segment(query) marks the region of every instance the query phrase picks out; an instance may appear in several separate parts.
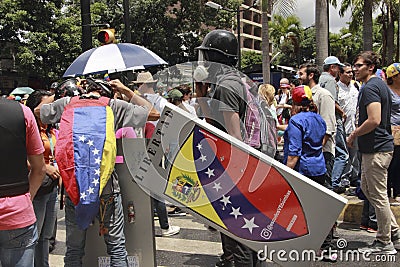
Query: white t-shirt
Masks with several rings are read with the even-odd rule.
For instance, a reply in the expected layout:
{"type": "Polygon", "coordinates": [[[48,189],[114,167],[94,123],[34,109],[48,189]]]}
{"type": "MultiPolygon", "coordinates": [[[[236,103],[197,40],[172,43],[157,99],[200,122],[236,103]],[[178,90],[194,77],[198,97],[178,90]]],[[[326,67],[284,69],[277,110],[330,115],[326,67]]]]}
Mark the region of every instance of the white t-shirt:
{"type": "MultiPolygon", "coordinates": [[[[277,94],[276,99],[278,103],[278,105],[281,105],[286,104],[288,99],[287,98],[287,94],[280,94],[282,95],[278,95],[277,94]]],[[[280,108],[276,109],[276,113],[278,117],[279,116],[282,114],[283,110],[283,108],[280,108]]]]}
{"type": "Polygon", "coordinates": [[[182,101],[182,103],[189,112],[190,113],[196,116],[197,116],[195,108],[187,102],[186,101],[182,101]]]}
{"type": "Polygon", "coordinates": [[[349,85],[349,86],[340,81],[337,82],[337,83],[339,87],[338,96],[338,103],[345,113],[347,117],[344,126],[346,134],[348,135],[356,129],[356,113],[358,97],[358,93],[359,93],[357,89],[351,81],[349,85]]]}
{"type": "MultiPolygon", "coordinates": [[[[149,102],[153,104],[154,108],[161,114],[165,106],[168,101],[163,97],[158,94],[151,94],[145,93],[144,96],[149,102]]],[[[158,121],[158,120],[156,121],[149,121],[156,126],[158,121]]]]}

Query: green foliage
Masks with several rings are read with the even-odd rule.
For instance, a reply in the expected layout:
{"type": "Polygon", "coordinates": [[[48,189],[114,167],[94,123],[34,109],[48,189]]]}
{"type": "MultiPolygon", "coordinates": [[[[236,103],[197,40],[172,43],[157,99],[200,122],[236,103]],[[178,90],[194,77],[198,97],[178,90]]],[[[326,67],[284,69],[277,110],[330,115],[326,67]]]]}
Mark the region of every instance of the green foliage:
{"type": "MultiPolygon", "coordinates": [[[[199,1],[183,0],[178,4],[178,0],[156,0],[152,1],[144,0],[139,0],[134,3],[131,10],[132,36],[133,42],[144,46],[150,49],[159,55],[172,65],[190,60],[194,60],[198,57],[195,48],[200,45],[203,38],[209,30],[206,26],[221,28],[230,28],[235,17],[235,13],[222,10],[218,11],[205,6],[205,0],[199,1]]],[[[217,2],[227,8],[233,9],[237,9],[238,5],[238,0],[222,0],[217,2]]]]}
{"type": "Polygon", "coordinates": [[[270,35],[270,40],[272,41],[275,52],[280,52],[276,62],[289,66],[296,66],[300,58],[300,45],[302,40],[300,23],[300,19],[296,16],[292,15],[293,16],[284,17],[277,14],[273,16],[273,20],[269,23],[270,35]]]}
{"type": "MultiPolygon", "coordinates": [[[[81,27],[80,0],[43,0],[39,1],[23,0],[1,0],[0,5],[0,56],[7,58],[15,58],[18,72],[43,79],[47,83],[60,78],[66,69],[81,52],[81,27]]],[[[149,48],[172,65],[198,59],[195,49],[210,29],[221,28],[236,30],[236,12],[217,10],[205,6],[206,0],[130,0],[129,5],[132,42],[149,48]]],[[[283,11],[295,7],[296,1],[284,0],[274,0],[273,20],[269,23],[270,31],[270,39],[273,45],[273,54],[281,52],[274,63],[284,65],[295,66],[304,62],[316,60],[315,28],[301,29],[299,18],[283,11]]],[[[358,0],[342,0],[340,6],[340,13],[343,14],[351,8],[352,18],[349,29],[344,29],[338,34],[330,34],[330,52],[344,61],[352,62],[354,56],[362,50],[362,5],[364,1],[358,0]],[[342,35],[349,32],[353,34],[350,38],[340,39],[342,35]]],[[[116,37],[123,43],[126,39],[122,0],[91,0],[91,16],[92,24],[107,24],[116,29],[116,37]]],[[[375,43],[374,49],[379,53],[383,51],[382,23],[375,21],[372,29],[375,43]]],[[[242,55],[242,67],[261,62],[261,54],[245,51],[242,55]]],[[[238,9],[241,0],[215,0],[215,2],[233,11],[238,9]]],[[[95,47],[99,45],[96,39],[97,31],[102,27],[92,27],[92,40],[95,47]]],[[[399,0],[374,1],[376,5],[384,3],[398,6],[399,0]]],[[[339,1],[329,1],[335,5],[339,1]]]]}
{"type": "Polygon", "coordinates": [[[261,64],[262,62],[262,54],[252,51],[243,51],[241,55],[241,66],[243,69],[249,66],[256,64],[261,64]]]}
{"type": "Polygon", "coordinates": [[[315,39],[316,41],[315,27],[309,27],[301,31],[301,39],[300,54],[300,58],[299,63],[301,64],[305,62],[314,62],[316,57],[316,44],[315,39]]]}
{"type": "Polygon", "coordinates": [[[66,7],[62,13],[62,1],[54,1],[6,0],[0,2],[0,40],[11,46],[16,53],[14,55],[18,72],[34,77],[38,77],[42,79],[47,83],[60,77],[62,73],[77,55],[79,44],[79,20],[71,19],[71,14],[67,12],[70,8],[66,7]]]}

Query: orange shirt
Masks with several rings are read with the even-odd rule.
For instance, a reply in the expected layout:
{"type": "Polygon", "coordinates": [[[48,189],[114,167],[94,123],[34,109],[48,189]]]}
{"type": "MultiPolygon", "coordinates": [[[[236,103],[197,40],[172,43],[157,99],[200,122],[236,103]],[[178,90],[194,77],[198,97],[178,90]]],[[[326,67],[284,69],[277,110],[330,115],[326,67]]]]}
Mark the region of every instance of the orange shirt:
{"type": "Polygon", "coordinates": [[[50,142],[45,126],[40,128],[40,133],[44,148],[45,149],[44,154],[44,159],[46,164],[49,164],[53,162],[54,161],[55,149],[56,141],[55,130],[53,129],[50,130],[51,138],[52,142],[50,142]]]}

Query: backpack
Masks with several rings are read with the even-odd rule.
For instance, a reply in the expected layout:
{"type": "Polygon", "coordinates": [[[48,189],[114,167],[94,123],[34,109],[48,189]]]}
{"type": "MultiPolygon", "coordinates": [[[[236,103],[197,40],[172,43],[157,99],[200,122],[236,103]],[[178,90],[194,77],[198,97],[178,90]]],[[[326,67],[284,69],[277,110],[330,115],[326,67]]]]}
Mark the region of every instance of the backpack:
{"type": "Polygon", "coordinates": [[[114,127],[114,115],[109,105],[110,99],[105,97],[84,99],[79,97],[72,97],[69,104],[66,105],[60,121],[60,125],[59,138],[56,144],[56,158],[60,173],[67,193],[69,197],[75,206],[75,210],[78,226],[83,229],[87,228],[98,213],[100,204],[100,196],[114,169],[116,154],[116,141],[114,127]]]}
{"type": "Polygon", "coordinates": [[[272,115],[271,111],[268,108],[266,103],[262,100],[260,96],[253,95],[250,91],[250,87],[246,82],[244,85],[246,91],[247,103],[245,115],[244,120],[244,129],[242,129],[243,141],[247,144],[257,149],[270,157],[274,157],[277,149],[277,142],[276,121],[272,115]]]}

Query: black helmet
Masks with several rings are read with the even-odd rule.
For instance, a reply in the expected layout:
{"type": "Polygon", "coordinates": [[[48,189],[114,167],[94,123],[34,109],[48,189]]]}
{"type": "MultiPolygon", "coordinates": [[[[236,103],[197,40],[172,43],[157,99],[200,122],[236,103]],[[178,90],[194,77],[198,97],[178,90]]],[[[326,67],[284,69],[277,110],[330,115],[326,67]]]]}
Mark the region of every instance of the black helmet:
{"type": "Polygon", "coordinates": [[[86,79],[87,87],[87,91],[88,93],[94,91],[99,91],[100,95],[111,98],[115,97],[114,96],[114,92],[112,88],[109,84],[109,83],[103,80],[99,79],[88,78],[86,79]]]}
{"type": "Polygon", "coordinates": [[[71,78],[66,80],[57,86],[56,90],[55,91],[55,99],[58,99],[63,97],[70,96],[70,97],[82,95],[84,92],[83,88],[79,85],[79,81],[75,78],[71,78]]]}
{"type": "Polygon", "coordinates": [[[59,83],[58,82],[54,82],[50,85],[50,89],[54,89],[55,90],[59,85],[59,83]]]}
{"type": "Polygon", "coordinates": [[[228,31],[224,30],[213,30],[207,34],[204,38],[202,43],[197,49],[204,53],[205,59],[209,61],[217,62],[222,63],[228,63],[226,62],[221,62],[222,56],[230,61],[237,61],[238,57],[238,42],[236,36],[232,33],[228,31]]]}

